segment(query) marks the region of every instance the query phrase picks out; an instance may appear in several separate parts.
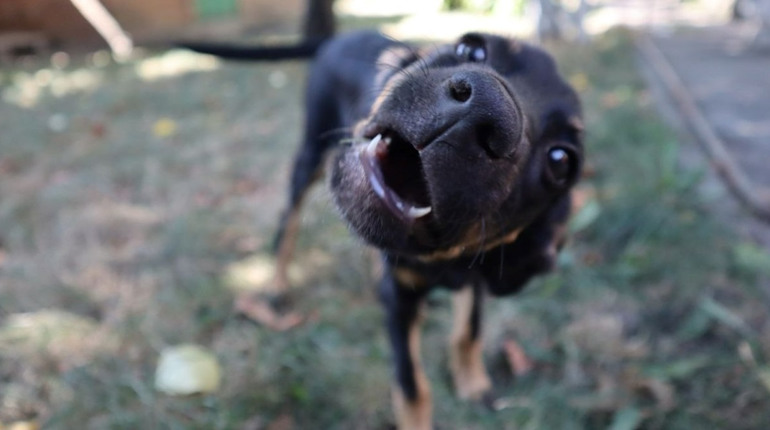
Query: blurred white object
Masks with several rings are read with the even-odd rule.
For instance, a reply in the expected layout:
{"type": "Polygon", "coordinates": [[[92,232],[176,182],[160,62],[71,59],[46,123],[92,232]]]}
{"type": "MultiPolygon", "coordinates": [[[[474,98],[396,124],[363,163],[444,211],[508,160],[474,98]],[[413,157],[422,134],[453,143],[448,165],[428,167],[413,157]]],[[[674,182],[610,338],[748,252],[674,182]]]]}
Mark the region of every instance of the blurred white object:
{"type": "Polygon", "coordinates": [[[73,4],[84,17],[105,40],[114,54],[116,59],[120,61],[128,59],[133,49],[133,43],[130,37],[123,30],[115,19],[103,5],[97,0],[70,0],[73,4]]]}
{"type": "Polygon", "coordinates": [[[212,352],[199,345],[191,344],[184,344],[164,349],[161,353],[155,376],[155,387],[158,391],[171,395],[186,395],[213,392],[217,391],[220,385],[221,377],[221,370],[216,358],[212,352]]]}

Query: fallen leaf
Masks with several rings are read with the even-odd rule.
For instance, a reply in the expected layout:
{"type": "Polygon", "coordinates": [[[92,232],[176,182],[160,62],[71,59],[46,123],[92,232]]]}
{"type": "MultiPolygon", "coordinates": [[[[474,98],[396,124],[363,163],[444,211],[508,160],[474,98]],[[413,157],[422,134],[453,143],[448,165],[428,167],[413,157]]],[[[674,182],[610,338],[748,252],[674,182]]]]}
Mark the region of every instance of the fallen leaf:
{"type": "Polygon", "coordinates": [[[54,361],[61,371],[86,364],[96,355],[113,353],[120,347],[120,338],[93,318],[54,309],[44,309],[39,311],[11,314],[6,317],[0,327],[0,351],[22,358],[41,357],[40,350],[45,351],[45,356],[54,361]]]}
{"type": "Polygon", "coordinates": [[[177,125],[175,121],[169,118],[162,118],[157,120],[153,126],[153,134],[158,137],[168,137],[174,134],[177,129],[177,125]]]}
{"type": "Polygon", "coordinates": [[[520,377],[529,373],[534,367],[532,360],[528,357],[523,349],[515,340],[509,339],[504,341],[504,347],[505,355],[513,373],[515,376],[520,377]]]}
{"type": "Polygon", "coordinates": [[[5,426],[0,422],[0,430],[38,430],[41,426],[35,421],[18,421],[16,422],[12,422],[5,426]]]}
{"type": "Polygon", "coordinates": [[[249,257],[231,264],[224,270],[223,280],[227,287],[243,294],[248,294],[259,290],[268,291],[274,288],[272,284],[275,276],[275,258],[260,254],[256,254],[249,257]]]}
{"type": "Polygon", "coordinates": [[[159,391],[171,395],[185,395],[217,391],[219,387],[221,378],[221,370],[216,358],[212,352],[201,346],[193,344],[184,344],[167,348],[162,351],[155,374],[155,388],[159,391]]]}

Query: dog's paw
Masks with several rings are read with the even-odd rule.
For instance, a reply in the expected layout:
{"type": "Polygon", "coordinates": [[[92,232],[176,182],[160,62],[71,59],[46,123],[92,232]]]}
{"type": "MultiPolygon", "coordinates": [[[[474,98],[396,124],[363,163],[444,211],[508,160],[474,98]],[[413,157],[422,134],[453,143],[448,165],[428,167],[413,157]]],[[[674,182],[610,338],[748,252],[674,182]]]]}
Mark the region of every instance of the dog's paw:
{"type": "Polygon", "coordinates": [[[453,376],[454,385],[456,394],[460,399],[470,401],[483,401],[485,396],[491,391],[492,387],[491,381],[487,373],[483,369],[473,368],[466,368],[455,372],[453,376]]]}
{"type": "Polygon", "coordinates": [[[250,320],[265,326],[276,331],[285,331],[297,327],[305,321],[305,316],[297,312],[290,311],[281,313],[280,308],[287,308],[279,303],[289,300],[288,296],[284,295],[277,296],[272,299],[263,296],[246,293],[236,298],[234,305],[236,313],[244,316],[250,320]]]}

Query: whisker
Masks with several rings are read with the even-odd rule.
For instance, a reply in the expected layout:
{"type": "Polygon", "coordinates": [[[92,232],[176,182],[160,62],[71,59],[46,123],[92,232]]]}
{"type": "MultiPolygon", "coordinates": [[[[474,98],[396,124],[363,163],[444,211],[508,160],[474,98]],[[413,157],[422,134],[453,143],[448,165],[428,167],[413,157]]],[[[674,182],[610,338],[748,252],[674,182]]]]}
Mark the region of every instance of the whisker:
{"type": "Polygon", "coordinates": [[[340,128],[335,128],[325,131],[321,133],[316,137],[319,139],[325,139],[341,134],[352,133],[352,127],[338,127],[340,128]]]}
{"type": "Polygon", "coordinates": [[[480,264],[483,264],[483,257],[486,240],[486,224],[485,219],[483,216],[481,219],[481,238],[479,248],[477,252],[471,261],[468,267],[469,269],[473,267],[478,259],[480,264]]]}

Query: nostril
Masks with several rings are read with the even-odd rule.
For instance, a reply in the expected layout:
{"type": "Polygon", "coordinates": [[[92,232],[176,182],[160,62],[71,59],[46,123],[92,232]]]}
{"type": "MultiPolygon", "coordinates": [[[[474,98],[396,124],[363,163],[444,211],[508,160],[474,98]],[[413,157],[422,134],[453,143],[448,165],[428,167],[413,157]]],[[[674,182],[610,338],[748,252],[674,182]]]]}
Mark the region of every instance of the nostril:
{"type": "Polygon", "coordinates": [[[515,143],[508,139],[505,132],[502,132],[494,123],[482,123],[475,126],[475,138],[478,143],[491,159],[508,158],[515,156],[516,148],[515,143]]]}
{"type": "Polygon", "coordinates": [[[466,79],[462,78],[454,78],[450,80],[449,85],[450,94],[453,99],[459,102],[463,103],[469,100],[472,94],[472,87],[470,83],[466,79]]]}
{"type": "Polygon", "coordinates": [[[480,124],[476,126],[476,137],[477,141],[481,146],[490,158],[496,159],[501,156],[495,151],[493,142],[495,135],[495,127],[491,124],[480,124]]]}

